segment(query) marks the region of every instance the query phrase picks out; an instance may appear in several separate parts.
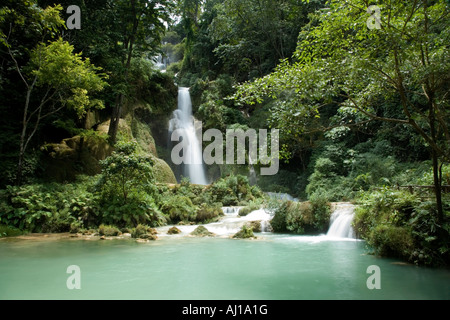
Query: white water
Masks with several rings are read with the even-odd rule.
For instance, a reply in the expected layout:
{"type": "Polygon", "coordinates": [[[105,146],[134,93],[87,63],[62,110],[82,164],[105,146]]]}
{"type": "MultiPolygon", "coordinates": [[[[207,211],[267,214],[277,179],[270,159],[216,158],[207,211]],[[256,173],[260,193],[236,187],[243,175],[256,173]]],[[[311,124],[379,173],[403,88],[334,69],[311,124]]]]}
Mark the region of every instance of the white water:
{"type": "Polygon", "coordinates": [[[192,114],[192,106],[189,88],[180,87],[178,93],[178,109],[173,113],[173,117],[169,123],[169,137],[175,129],[181,130],[183,141],[186,141],[187,148],[182,151],[187,153],[183,155],[184,161],[183,174],[190,179],[190,182],[194,184],[207,185],[208,183],[205,173],[202,156],[202,150],[199,139],[196,134],[195,121],[192,114]]]}
{"type": "Polygon", "coordinates": [[[355,209],[353,205],[348,203],[341,203],[337,204],[336,208],[332,214],[330,220],[330,226],[327,235],[328,237],[347,238],[355,238],[353,227],[351,225],[354,215],[354,209],[355,209]]]}
{"type": "MultiPolygon", "coordinates": [[[[211,223],[204,225],[207,229],[209,231],[220,237],[228,237],[233,235],[239,231],[244,225],[252,221],[260,221],[262,232],[266,232],[268,228],[267,228],[269,221],[274,217],[269,212],[264,209],[259,209],[251,212],[245,216],[239,216],[239,210],[243,207],[221,207],[224,215],[218,222],[211,223]]],[[[197,228],[199,225],[177,225],[176,227],[181,230],[180,236],[186,236],[197,228]]],[[[158,234],[164,236],[171,226],[158,227],[158,234]]]]}
{"type": "MultiPolygon", "coordinates": [[[[252,221],[259,221],[261,225],[261,232],[266,233],[269,229],[270,221],[273,217],[273,213],[263,208],[251,212],[245,216],[239,216],[239,212],[242,207],[234,206],[236,207],[221,207],[224,215],[218,222],[211,223],[204,225],[209,231],[220,237],[228,237],[233,235],[239,231],[245,225],[252,221]]],[[[354,205],[347,203],[338,203],[330,219],[330,226],[326,235],[310,236],[300,235],[295,237],[289,236],[290,241],[303,241],[310,242],[355,240],[355,236],[351,224],[354,214],[354,205]]],[[[198,225],[176,225],[181,232],[178,236],[184,236],[188,235],[198,227],[198,225]]],[[[159,235],[164,236],[171,226],[158,227],[159,235]]]]}

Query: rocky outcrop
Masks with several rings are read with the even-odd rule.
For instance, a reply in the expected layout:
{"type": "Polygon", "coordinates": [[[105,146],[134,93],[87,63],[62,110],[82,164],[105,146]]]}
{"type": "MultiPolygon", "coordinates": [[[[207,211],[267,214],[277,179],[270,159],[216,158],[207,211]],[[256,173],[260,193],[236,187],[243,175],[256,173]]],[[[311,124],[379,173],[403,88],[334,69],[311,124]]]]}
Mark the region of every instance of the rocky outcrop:
{"type": "Polygon", "coordinates": [[[256,239],[256,236],[254,236],[252,228],[247,226],[248,225],[245,225],[241,228],[242,229],[232,236],[234,237],[232,238],[247,239],[256,239]]]}
{"type": "MultiPolygon", "coordinates": [[[[46,164],[45,175],[51,179],[59,182],[70,181],[74,181],[78,174],[95,175],[101,172],[99,161],[111,155],[114,149],[107,141],[107,136],[110,120],[97,125],[97,133],[83,136],[79,135],[69,138],[63,140],[59,143],[51,143],[44,145],[41,149],[45,155],[44,163],[46,164]]],[[[150,155],[154,163],[154,176],[157,183],[177,183],[174,173],[168,164],[163,160],[158,157],[155,143],[148,126],[135,119],[124,120],[120,118],[119,125],[119,133],[125,140],[135,140],[138,144],[140,152],[150,155]]]]}
{"type": "Polygon", "coordinates": [[[193,236],[204,237],[211,237],[215,236],[215,234],[209,231],[206,227],[202,226],[198,226],[194,231],[189,234],[193,236]]]}
{"type": "Polygon", "coordinates": [[[172,234],[170,235],[177,234],[181,233],[181,230],[174,226],[175,227],[171,227],[167,232],[167,234],[172,234]]]}

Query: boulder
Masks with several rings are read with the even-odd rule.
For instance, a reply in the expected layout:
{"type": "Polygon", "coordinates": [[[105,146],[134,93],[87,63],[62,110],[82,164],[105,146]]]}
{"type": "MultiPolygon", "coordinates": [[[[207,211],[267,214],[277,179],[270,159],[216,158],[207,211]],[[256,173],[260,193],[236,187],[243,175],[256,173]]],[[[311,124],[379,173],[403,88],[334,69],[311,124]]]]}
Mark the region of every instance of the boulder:
{"type": "Polygon", "coordinates": [[[240,229],[242,230],[238,231],[234,236],[233,234],[233,238],[246,239],[256,239],[256,236],[254,236],[252,228],[245,225],[240,229]]]}
{"type": "Polygon", "coordinates": [[[146,233],[141,235],[140,234],[139,239],[152,240],[156,240],[157,238],[157,236],[153,234],[146,233]]]}
{"type": "Polygon", "coordinates": [[[175,227],[171,227],[168,231],[167,234],[177,234],[181,233],[181,230],[174,226],[175,227]]]}
{"type": "Polygon", "coordinates": [[[198,226],[194,231],[190,233],[190,235],[202,237],[211,237],[215,236],[215,234],[209,231],[206,227],[202,226],[198,226]]]}

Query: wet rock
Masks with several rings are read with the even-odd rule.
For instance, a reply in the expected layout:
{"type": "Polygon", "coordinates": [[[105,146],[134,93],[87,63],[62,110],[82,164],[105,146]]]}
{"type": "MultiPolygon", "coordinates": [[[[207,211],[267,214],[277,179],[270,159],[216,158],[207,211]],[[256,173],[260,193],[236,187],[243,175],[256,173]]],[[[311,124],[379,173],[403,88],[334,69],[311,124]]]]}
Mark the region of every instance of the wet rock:
{"type": "Polygon", "coordinates": [[[255,232],[261,232],[261,221],[251,221],[245,225],[247,226],[247,227],[252,229],[254,233],[255,232]]]}
{"type": "Polygon", "coordinates": [[[190,235],[202,237],[206,237],[208,236],[212,237],[216,235],[215,234],[209,231],[206,227],[202,226],[198,226],[194,231],[190,233],[190,235]]]}
{"type": "Polygon", "coordinates": [[[167,232],[167,234],[177,234],[181,233],[181,230],[174,226],[175,227],[171,227],[167,232]]]}
{"type": "Polygon", "coordinates": [[[241,228],[242,229],[232,236],[234,237],[232,238],[247,239],[256,239],[256,236],[254,236],[252,228],[247,226],[248,225],[245,225],[241,228]]]}
{"type": "Polygon", "coordinates": [[[157,238],[157,236],[153,234],[145,233],[147,234],[143,234],[139,236],[139,239],[152,240],[156,240],[157,238]]]}

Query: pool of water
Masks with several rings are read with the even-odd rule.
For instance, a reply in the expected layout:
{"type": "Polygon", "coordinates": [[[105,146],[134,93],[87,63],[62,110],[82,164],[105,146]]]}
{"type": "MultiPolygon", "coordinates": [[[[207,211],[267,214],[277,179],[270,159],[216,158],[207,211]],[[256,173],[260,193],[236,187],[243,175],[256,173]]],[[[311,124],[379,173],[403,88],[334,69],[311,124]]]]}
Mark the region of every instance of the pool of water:
{"type": "Polygon", "coordinates": [[[25,240],[9,239],[0,241],[0,299],[179,299],[183,300],[210,299],[272,299],[450,299],[450,271],[399,264],[395,260],[378,258],[367,254],[364,241],[346,240],[333,240],[326,237],[317,237],[261,234],[258,240],[240,240],[224,238],[165,237],[146,243],[138,243],[132,240],[25,240]],[[380,289],[369,289],[366,282],[371,275],[366,269],[372,265],[378,265],[380,289]],[[73,275],[66,270],[71,265],[78,265],[80,289],[69,289],[66,282],[73,275]]]}

